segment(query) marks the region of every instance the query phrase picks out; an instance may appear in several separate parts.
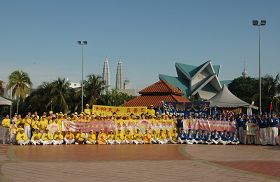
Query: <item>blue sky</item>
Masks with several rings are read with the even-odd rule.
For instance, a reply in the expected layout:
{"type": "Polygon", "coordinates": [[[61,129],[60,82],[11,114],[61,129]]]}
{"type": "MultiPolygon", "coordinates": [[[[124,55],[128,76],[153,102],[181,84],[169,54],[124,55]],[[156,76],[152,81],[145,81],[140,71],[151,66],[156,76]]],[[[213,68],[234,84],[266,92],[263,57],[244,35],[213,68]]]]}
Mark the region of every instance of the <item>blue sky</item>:
{"type": "Polygon", "coordinates": [[[0,79],[6,81],[11,72],[18,69],[28,72],[35,87],[45,81],[51,81],[62,77],[78,83],[81,79],[81,50],[76,41],[81,40],[87,40],[88,44],[84,51],[84,75],[93,74],[101,74],[105,57],[109,58],[110,63],[112,84],[115,85],[115,75],[117,62],[120,57],[123,62],[125,78],[130,80],[131,86],[137,88],[142,88],[158,80],[158,73],[176,75],[174,63],[179,62],[198,65],[210,59],[213,63],[222,65],[220,80],[231,79],[240,76],[246,61],[249,74],[254,77],[258,77],[258,29],[251,24],[252,19],[267,19],[267,25],[261,29],[262,47],[262,73],[275,75],[279,72],[280,42],[280,1],[274,0],[253,1],[247,0],[226,1],[222,0],[173,0],[134,0],[104,0],[100,1],[88,0],[42,0],[1,1],[0,8],[0,20],[1,24],[0,39],[0,79]]]}

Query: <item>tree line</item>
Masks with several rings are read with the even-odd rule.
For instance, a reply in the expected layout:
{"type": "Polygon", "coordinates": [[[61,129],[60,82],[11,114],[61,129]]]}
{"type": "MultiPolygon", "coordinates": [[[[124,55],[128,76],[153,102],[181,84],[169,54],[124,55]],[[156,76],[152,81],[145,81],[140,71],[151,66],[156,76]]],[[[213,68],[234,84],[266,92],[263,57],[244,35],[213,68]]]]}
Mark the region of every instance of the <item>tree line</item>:
{"type": "MultiPolygon", "coordinates": [[[[21,113],[34,112],[36,111],[40,113],[52,110],[54,112],[61,112],[65,113],[70,112],[81,112],[81,88],[70,88],[70,82],[63,78],[59,78],[51,82],[44,82],[35,89],[32,89],[32,83],[29,75],[25,72],[17,70],[10,74],[8,83],[7,88],[11,90],[13,102],[13,108],[12,106],[13,113],[21,113]]],[[[91,74],[87,76],[87,79],[83,81],[84,89],[84,104],[90,104],[88,105],[98,104],[103,105],[118,106],[131,99],[132,97],[125,93],[120,92],[114,89],[110,90],[106,89],[105,83],[100,75],[91,74]]],[[[4,96],[3,95],[4,91],[3,87],[3,83],[1,80],[0,85],[0,95],[4,96]]]]}

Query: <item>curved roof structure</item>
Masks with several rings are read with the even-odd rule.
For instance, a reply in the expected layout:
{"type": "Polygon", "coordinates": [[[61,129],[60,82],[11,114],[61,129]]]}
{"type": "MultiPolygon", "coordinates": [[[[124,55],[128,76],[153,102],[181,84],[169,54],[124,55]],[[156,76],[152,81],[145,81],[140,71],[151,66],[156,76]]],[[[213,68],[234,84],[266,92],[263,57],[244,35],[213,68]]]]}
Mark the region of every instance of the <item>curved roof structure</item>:
{"type": "Polygon", "coordinates": [[[218,77],[219,75],[221,66],[219,65],[212,65],[211,61],[208,61],[198,66],[195,66],[182,63],[175,63],[176,73],[177,71],[177,77],[174,77],[166,75],[160,74],[159,77],[160,80],[163,80],[169,83],[175,87],[181,90],[186,97],[193,96],[197,96],[201,98],[202,99],[208,100],[218,93],[221,89],[221,84],[218,77]]]}

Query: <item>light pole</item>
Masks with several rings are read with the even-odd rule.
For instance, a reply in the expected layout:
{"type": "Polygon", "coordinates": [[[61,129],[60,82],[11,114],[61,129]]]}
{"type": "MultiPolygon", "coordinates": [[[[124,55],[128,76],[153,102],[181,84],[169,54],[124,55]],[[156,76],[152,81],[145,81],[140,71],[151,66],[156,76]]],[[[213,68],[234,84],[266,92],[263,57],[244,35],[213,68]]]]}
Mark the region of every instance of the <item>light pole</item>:
{"type": "Polygon", "coordinates": [[[81,112],[83,112],[83,100],[84,96],[83,83],[83,48],[86,44],[87,46],[87,41],[77,41],[80,46],[81,46],[82,52],[82,74],[81,89],[82,93],[81,98],[81,112]]]}
{"type": "Polygon", "coordinates": [[[260,52],[261,52],[260,48],[261,50],[260,45],[260,28],[261,26],[265,26],[266,24],[266,20],[253,20],[252,22],[253,26],[257,26],[259,31],[259,55],[258,54],[259,58],[259,112],[260,116],[262,113],[262,109],[261,94],[261,65],[260,52]]]}

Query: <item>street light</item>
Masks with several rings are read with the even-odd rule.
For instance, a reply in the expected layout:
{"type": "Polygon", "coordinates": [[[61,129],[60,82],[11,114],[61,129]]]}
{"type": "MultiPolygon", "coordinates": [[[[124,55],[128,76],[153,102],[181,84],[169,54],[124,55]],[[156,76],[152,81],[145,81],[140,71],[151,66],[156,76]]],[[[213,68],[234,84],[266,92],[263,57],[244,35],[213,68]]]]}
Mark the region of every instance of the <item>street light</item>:
{"type": "Polygon", "coordinates": [[[261,53],[260,46],[260,28],[261,26],[265,26],[266,24],[266,20],[253,20],[252,22],[253,26],[258,26],[259,34],[259,56],[258,54],[259,58],[259,112],[260,116],[262,113],[262,109],[261,94],[261,66],[260,51],[261,53]]]}
{"type": "Polygon", "coordinates": [[[81,88],[82,91],[81,102],[81,112],[83,112],[83,100],[84,96],[83,83],[83,48],[86,44],[87,46],[87,41],[77,41],[80,46],[81,46],[82,52],[82,77],[81,86],[82,90],[81,88]]]}

